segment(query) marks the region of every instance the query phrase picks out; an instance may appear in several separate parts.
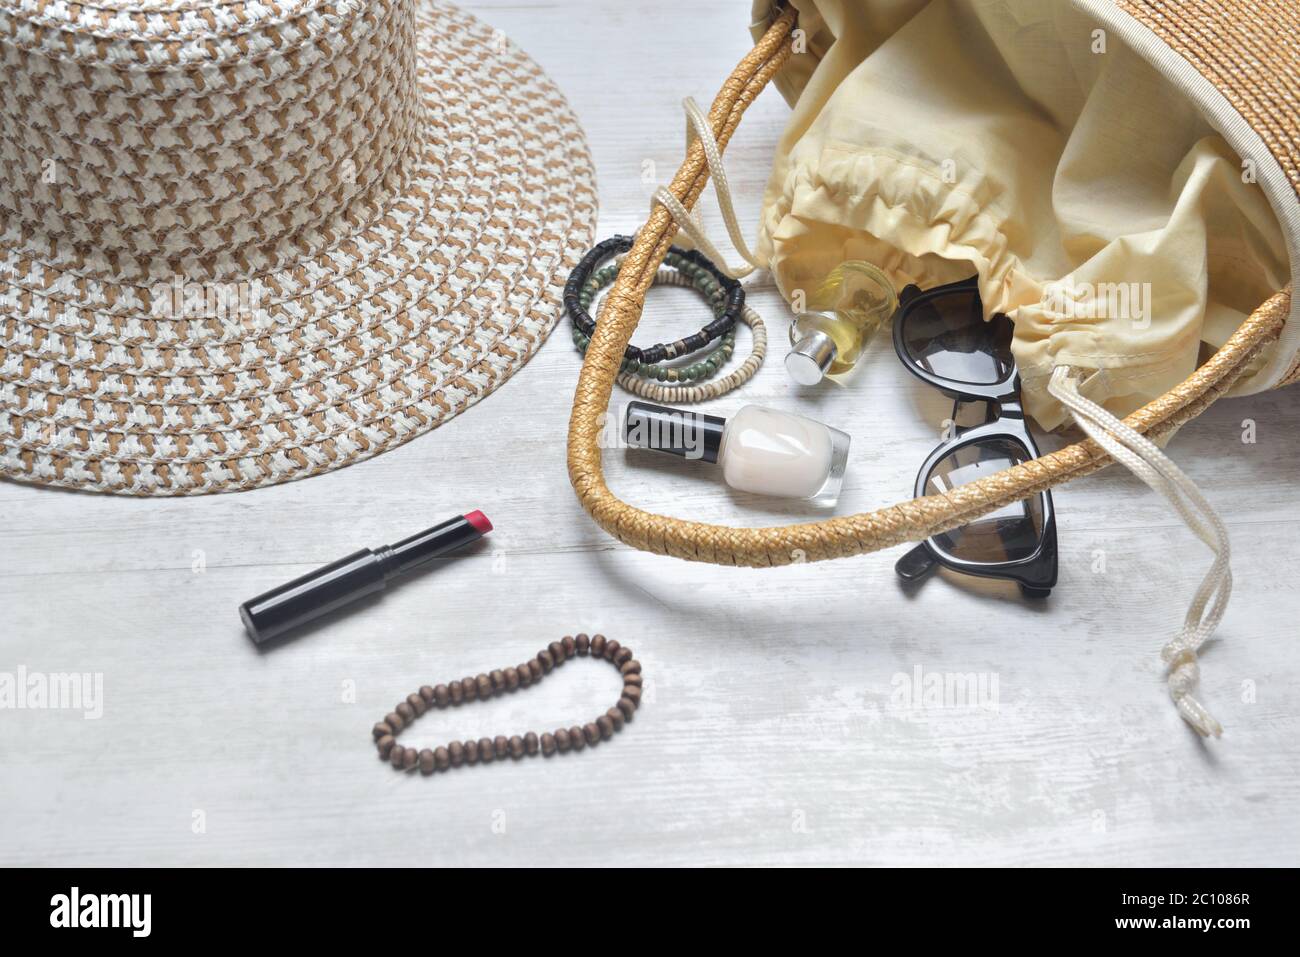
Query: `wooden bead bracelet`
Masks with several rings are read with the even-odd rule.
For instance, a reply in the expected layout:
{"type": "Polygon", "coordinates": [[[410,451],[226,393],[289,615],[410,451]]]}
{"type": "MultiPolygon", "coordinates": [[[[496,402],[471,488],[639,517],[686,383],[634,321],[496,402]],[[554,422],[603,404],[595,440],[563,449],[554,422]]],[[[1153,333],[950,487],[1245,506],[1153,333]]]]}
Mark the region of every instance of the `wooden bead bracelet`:
{"type": "Polygon", "coordinates": [[[424,776],[454,768],[501,759],[579,751],[609,739],[631,720],[642,698],[641,664],[633,658],[631,650],[604,636],[580,634],[552,642],[535,657],[520,665],[434,686],[426,685],[408,696],[372,730],[380,758],[389,761],[394,769],[410,772],[418,768],[424,776]],[[394,743],[397,735],[430,709],[454,706],[535,685],[571,657],[588,655],[611,662],[623,676],[624,686],[617,704],[586,725],[537,734],[531,731],[525,734],[453,742],[434,749],[403,748],[394,743]]]}

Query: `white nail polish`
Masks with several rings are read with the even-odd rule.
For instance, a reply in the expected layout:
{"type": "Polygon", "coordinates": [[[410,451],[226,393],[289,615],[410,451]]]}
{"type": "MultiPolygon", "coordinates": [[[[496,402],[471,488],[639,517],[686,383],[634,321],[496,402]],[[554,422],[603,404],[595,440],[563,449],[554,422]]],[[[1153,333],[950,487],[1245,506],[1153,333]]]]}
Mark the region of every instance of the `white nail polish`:
{"type": "Polygon", "coordinates": [[[754,405],[744,406],[728,419],[636,401],[627,406],[625,432],[628,444],[722,466],[724,480],[733,488],[759,494],[808,500],[818,505],[830,506],[837,501],[843,480],[851,436],[812,419],[754,405]]]}

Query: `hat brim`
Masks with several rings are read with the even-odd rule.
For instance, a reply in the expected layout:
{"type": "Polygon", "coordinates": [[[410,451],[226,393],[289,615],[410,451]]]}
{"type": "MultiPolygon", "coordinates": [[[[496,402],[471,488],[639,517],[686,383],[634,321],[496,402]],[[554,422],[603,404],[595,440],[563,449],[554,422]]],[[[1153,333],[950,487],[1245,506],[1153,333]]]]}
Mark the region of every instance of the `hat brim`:
{"type": "Polygon", "coordinates": [[[388,171],[379,188],[313,233],[330,241],[304,255],[296,249],[267,274],[227,278],[225,289],[257,289],[250,310],[234,300],[217,300],[218,314],[138,315],[127,285],[78,274],[65,284],[51,279],[62,267],[4,237],[12,275],[0,277],[10,301],[0,328],[0,476],[27,482],[127,495],[181,495],[236,491],[307,477],[361,461],[435,428],[495,390],[540,347],[560,316],[563,281],[593,239],[597,206],[593,167],[583,133],[562,95],[532,60],[490,28],[455,7],[422,5],[418,31],[419,91],[428,112],[422,142],[402,168],[388,171]]]}

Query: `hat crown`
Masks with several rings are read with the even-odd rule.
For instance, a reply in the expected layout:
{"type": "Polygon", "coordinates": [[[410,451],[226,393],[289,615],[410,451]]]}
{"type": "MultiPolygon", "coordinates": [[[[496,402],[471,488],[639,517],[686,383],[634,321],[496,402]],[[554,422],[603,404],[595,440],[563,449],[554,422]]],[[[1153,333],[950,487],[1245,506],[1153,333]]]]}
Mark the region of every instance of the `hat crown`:
{"type": "Polygon", "coordinates": [[[0,204],[7,239],[48,251],[51,258],[79,272],[131,279],[235,275],[277,267],[301,248],[328,246],[338,216],[364,216],[369,204],[414,153],[427,115],[417,90],[415,0],[283,0],[274,4],[117,0],[90,7],[36,0],[6,0],[0,7],[0,204]]]}

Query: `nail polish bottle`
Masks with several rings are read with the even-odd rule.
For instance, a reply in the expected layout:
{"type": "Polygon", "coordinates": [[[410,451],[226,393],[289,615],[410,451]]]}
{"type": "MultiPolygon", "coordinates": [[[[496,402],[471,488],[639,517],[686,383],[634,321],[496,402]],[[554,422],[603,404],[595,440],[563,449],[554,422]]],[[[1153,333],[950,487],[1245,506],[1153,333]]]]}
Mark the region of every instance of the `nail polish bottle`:
{"type": "Polygon", "coordinates": [[[840,374],[846,372],[856,363],[873,334],[888,321],[897,307],[897,296],[892,283],[882,270],[867,261],[851,260],[838,265],[807,297],[806,310],[796,316],[790,327],[790,337],[794,348],[786,355],[785,364],[788,372],[798,384],[808,386],[819,384],[826,374],[840,374]]]}
{"type": "Polygon", "coordinates": [[[815,420],[755,405],[746,405],[728,418],[635,401],[626,406],[625,433],[628,444],[721,466],[724,480],[732,488],[759,494],[808,500],[817,505],[830,506],[838,499],[846,466],[850,436],[815,420]]]}

